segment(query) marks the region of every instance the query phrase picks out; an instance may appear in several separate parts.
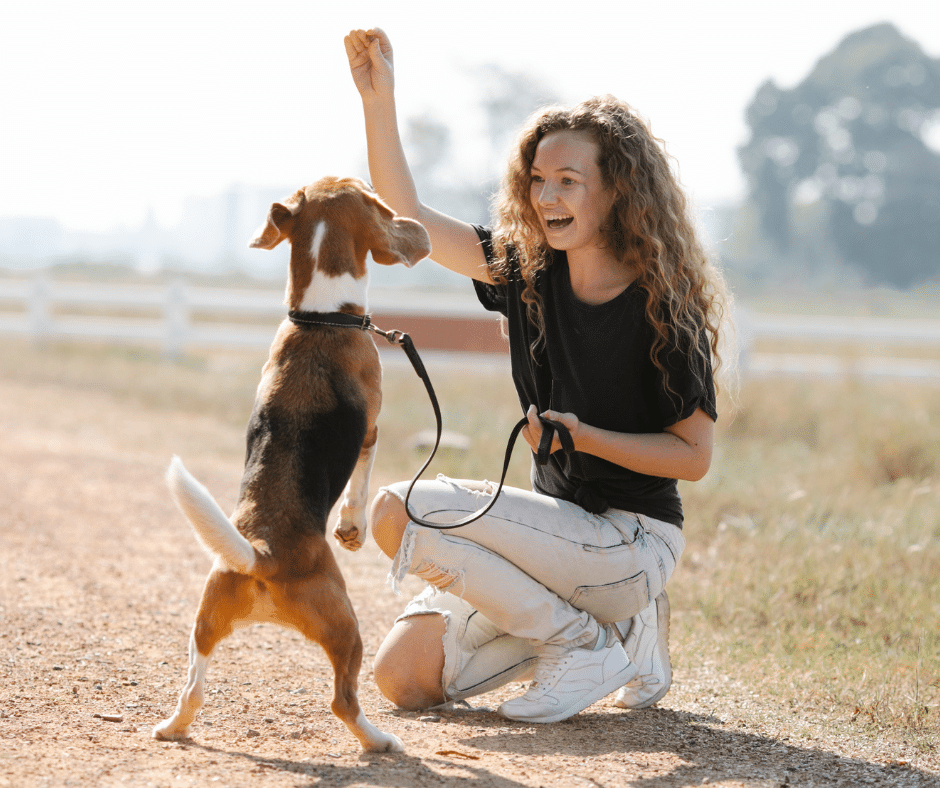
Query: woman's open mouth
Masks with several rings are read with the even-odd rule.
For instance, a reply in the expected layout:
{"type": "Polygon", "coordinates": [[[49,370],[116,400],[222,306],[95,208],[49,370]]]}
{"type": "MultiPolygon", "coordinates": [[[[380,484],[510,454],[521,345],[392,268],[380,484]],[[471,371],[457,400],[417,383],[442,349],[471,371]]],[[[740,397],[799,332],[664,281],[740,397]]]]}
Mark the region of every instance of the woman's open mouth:
{"type": "Polygon", "coordinates": [[[562,216],[558,217],[546,217],[546,224],[551,229],[560,229],[569,225],[573,220],[573,216],[562,216]]]}

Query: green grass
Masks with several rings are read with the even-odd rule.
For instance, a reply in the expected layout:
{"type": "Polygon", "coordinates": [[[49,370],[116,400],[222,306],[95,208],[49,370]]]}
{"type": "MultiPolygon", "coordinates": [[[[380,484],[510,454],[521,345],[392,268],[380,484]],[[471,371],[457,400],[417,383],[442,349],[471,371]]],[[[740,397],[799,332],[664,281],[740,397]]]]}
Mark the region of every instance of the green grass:
{"type": "Polygon", "coordinates": [[[795,708],[809,709],[915,739],[925,750],[935,748],[940,730],[940,583],[940,391],[936,387],[856,381],[772,381],[751,382],[741,393],[741,410],[735,419],[720,426],[716,461],[704,484],[683,486],[690,546],[674,586],[676,608],[691,611],[685,636],[706,650],[738,665],[737,673],[795,708]]]}
{"type": "MultiPolygon", "coordinates": [[[[937,747],[940,720],[940,390],[936,386],[853,380],[775,380],[751,381],[741,389],[737,414],[721,413],[713,468],[703,482],[683,485],[688,549],[670,587],[674,613],[674,641],[678,664],[706,658],[781,707],[854,724],[929,751],[937,747]]],[[[246,422],[265,353],[215,353],[168,361],[155,352],[105,347],[49,345],[42,350],[25,343],[4,342],[0,351],[0,378],[102,391],[152,412],[183,411],[213,416],[240,432],[246,422]]],[[[508,373],[431,369],[448,429],[473,437],[471,452],[443,451],[428,473],[474,478],[497,478],[510,428],[521,415],[508,373]]],[[[414,434],[434,426],[423,385],[408,367],[387,365],[376,477],[383,480],[410,478],[427,453],[406,448],[414,434]]],[[[528,484],[528,453],[522,444],[515,454],[509,483],[528,484]]]]}

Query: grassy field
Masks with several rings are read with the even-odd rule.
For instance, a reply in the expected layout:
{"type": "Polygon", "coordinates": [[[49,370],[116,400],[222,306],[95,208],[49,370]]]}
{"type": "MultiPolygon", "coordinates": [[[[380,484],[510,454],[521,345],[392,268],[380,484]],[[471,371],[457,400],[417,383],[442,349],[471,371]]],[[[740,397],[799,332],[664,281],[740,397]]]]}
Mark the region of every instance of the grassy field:
{"type": "Polygon", "coordinates": [[[748,683],[792,706],[858,722],[931,751],[936,745],[940,722],[940,645],[936,626],[940,616],[940,553],[937,538],[940,533],[940,391],[936,387],[868,381],[788,381],[780,379],[750,382],[741,392],[741,411],[719,429],[717,458],[705,482],[684,487],[691,545],[674,593],[679,607],[697,612],[684,636],[737,663],[748,683]]]}
{"type": "MultiPolygon", "coordinates": [[[[679,672],[693,660],[709,660],[746,689],[801,714],[853,723],[927,754],[940,744],[940,538],[940,390],[935,386],[873,381],[765,379],[744,382],[736,414],[723,408],[713,469],[702,483],[683,485],[688,550],[671,585],[674,641],[679,672]]],[[[208,414],[232,426],[232,442],[215,448],[221,455],[242,451],[241,431],[248,415],[264,354],[207,354],[170,361],[144,350],[53,346],[42,348],[6,341],[0,352],[0,374],[14,380],[105,391],[151,408],[208,414]]],[[[499,473],[506,435],[521,414],[506,370],[461,369],[428,363],[443,407],[446,428],[474,438],[470,453],[443,452],[429,473],[495,478],[499,473]]],[[[386,364],[385,394],[376,477],[381,481],[411,477],[425,453],[404,448],[416,433],[434,425],[422,385],[408,367],[386,364]]],[[[510,483],[527,485],[529,458],[521,445],[514,458],[510,483]]]]}

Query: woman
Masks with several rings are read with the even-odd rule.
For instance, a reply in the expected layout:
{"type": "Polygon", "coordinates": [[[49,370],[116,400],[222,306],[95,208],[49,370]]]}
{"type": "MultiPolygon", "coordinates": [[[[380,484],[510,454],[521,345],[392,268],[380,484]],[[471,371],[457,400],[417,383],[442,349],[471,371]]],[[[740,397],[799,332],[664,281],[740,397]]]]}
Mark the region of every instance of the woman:
{"type": "MultiPolygon", "coordinates": [[[[716,356],[723,287],[695,237],[681,191],[656,140],[625,104],[607,96],[567,109],[548,109],[524,128],[496,206],[496,226],[490,231],[441,214],[419,202],[396,126],[391,43],[380,29],[352,31],[345,41],[352,74],[363,103],[373,188],[400,214],[420,220],[430,234],[435,262],[472,279],[482,305],[507,316],[514,382],[529,422],[522,435],[534,451],[543,431],[537,414],[564,424],[577,450],[566,455],[555,437],[549,464],[532,468],[533,491],[505,489],[490,514],[458,530],[440,531],[411,524],[403,506],[406,482],[380,490],[370,514],[377,544],[393,561],[393,582],[410,572],[428,581],[428,589],[408,605],[377,653],[373,674],[382,693],[403,708],[418,709],[484,692],[511,681],[535,676],[526,693],[502,704],[498,711],[507,718],[536,722],[564,720],[619,688],[617,705],[638,708],[659,700],[669,688],[668,603],[664,588],[683,550],[682,511],[675,479],[699,480],[709,469],[716,415],[711,356],[716,356]]],[[[480,508],[493,490],[489,483],[439,479],[417,484],[410,503],[418,515],[443,523],[480,508]]]]}

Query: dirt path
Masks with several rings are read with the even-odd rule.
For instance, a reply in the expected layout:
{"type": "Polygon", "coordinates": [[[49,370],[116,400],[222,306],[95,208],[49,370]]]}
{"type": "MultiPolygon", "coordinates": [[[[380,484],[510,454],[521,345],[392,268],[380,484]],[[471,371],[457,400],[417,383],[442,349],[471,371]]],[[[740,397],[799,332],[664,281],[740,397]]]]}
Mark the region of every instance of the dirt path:
{"type": "MultiPolygon", "coordinates": [[[[625,713],[604,700],[568,722],[542,727],[511,723],[486,710],[455,710],[422,715],[396,713],[377,693],[369,672],[372,656],[402,604],[383,583],[388,564],[371,542],[359,554],[338,553],[361,624],[367,659],[361,678],[361,701],[371,719],[406,742],[406,755],[367,755],[328,710],[332,676],[321,650],[293,633],[263,625],[241,632],[222,645],[210,671],[206,706],[186,743],[160,743],[150,737],[152,726],[171,712],[184,679],[189,628],[209,562],[170,503],[161,479],[169,455],[178,452],[227,508],[232,504],[240,473],[241,437],[214,421],[136,409],[94,393],[0,383],[0,550],[0,786],[186,786],[190,785],[315,786],[612,786],[737,786],[838,785],[940,786],[937,776],[895,760],[872,740],[855,738],[810,719],[798,720],[756,699],[748,688],[735,686],[713,666],[698,664],[682,643],[673,644],[678,673],[674,689],[659,708],[625,713]]],[[[515,687],[477,700],[490,708],[519,690],[515,687]]]]}

